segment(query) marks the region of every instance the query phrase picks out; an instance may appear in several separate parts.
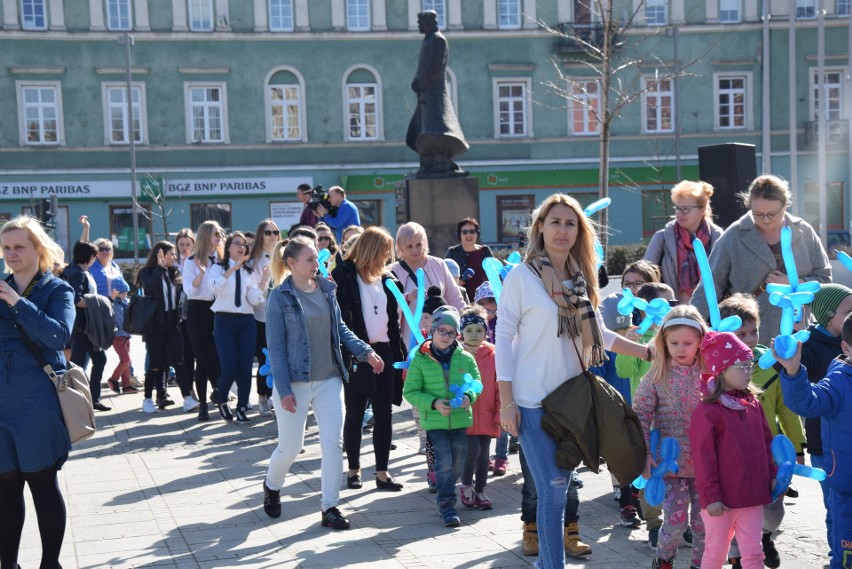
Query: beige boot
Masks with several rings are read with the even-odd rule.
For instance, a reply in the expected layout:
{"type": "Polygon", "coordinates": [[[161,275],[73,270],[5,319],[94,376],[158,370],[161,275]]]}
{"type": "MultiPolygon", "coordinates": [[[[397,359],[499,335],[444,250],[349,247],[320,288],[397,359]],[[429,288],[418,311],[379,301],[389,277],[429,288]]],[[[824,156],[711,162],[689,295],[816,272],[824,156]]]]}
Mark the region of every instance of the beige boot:
{"type": "Polygon", "coordinates": [[[569,524],[565,527],[564,534],[564,544],[566,553],[572,557],[577,557],[592,554],[592,548],[588,545],[582,542],[580,538],[578,522],[574,522],[569,524]]]}
{"type": "Polygon", "coordinates": [[[523,539],[522,543],[523,547],[523,555],[534,556],[538,555],[539,549],[537,530],[537,526],[536,523],[524,523],[523,539]]]}

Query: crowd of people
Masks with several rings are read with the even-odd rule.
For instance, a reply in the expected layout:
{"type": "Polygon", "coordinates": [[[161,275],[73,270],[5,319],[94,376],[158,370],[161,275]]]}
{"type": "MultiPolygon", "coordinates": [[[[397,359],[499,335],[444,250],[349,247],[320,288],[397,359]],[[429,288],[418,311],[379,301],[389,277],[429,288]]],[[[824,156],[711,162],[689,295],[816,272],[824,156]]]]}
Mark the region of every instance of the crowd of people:
{"type": "MultiPolygon", "coordinates": [[[[691,568],[781,566],[773,538],[784,517],[783,496],[772,500],[777,468],[769,448],[772,435],[787,434],[803,464],[805,452],[830,474],[823,484],[832,567],[841,567],[850,550],[852,508],[846,390],[852,334],[852,290],[832,282],[828,257],[812,226],[789,213],[790,190],[782,179],[766,174],[754,180],[743,198],[750,211],[724,231],[712,222],[712,187],[703,182],[682,181],[670,191],[676,217],[652,238],[644,260],[628,264],[622,275],[622,287],[647,302],[661,298],[672,307],[662,321],[637,334],[643,312],[625,315],[617,309],[623,293],[601,298],[603,272],[595,249],[596,227],[575,198],[556,192],[531,211],[523,262],[506,274],[498,297],[482,266],[495,253],[480,241],[480,222],[465,217],[457,225],[458,243],[441,258],[431,255],[426,229],[414,221],[400,225],[394,237],[384,227],[361,228],[357,209],[339,188],[330,188],[326,205],[312,203],[313,190],[305,184],[297,192],[306,207],[299,224],[282,231],[271,218],[260,221],[254,232],[229,231],[210,220],[153,245],[142,267],[128,279],[113,260],[113,244],[107,239],[90,240],[88,219],[66,267],[60,249],[33,218],[17,217],[0,228],[0,244],[9,277],[0,282],[0,333],[3,339],[2,381],[10,395],[0,402],[0,569],[15,569],[24,515],[23,487],[30,486],[43,542],[43,569],[57,568],[66,516],[56,477],[71,448],[52,382],[22,343],[28,334],[56,370],[88,366],[94,410],[110,412],[101,395],[107,350],[112,346],[120,361],[104,383],[114,394],[142,393],[141,411],[151,415],[175,405],[167,390],[173,381],[181,393],[183,411],[209,422],[209,402],[224,422],[250,423],[254,383],[258,415],[275,417],[279,436],[263,481],[263,510],[278,519],[287,475],[302,449],[309,411],[318,424],[321,456],[321,526],[346,530],[351,523],[339,508],[344,450],[347,489],[362,488],[361,449],[365,417],[371,416],[376,490],[398,493],[404,485],[392,475],[393,409],[405,400],[413,407],[428,490],[434,493],[441,524],[459,526],[464,509],[492,509],[486,490],[489,475],[506,474],[509,446],[521,448],[523,553],[536,556],[538,568],[564,567],[565,557],[592,553],[579,534],[580,480],[572,469],[580,460],[544,426],[555,419],[549,405],[571,382],[588,381],[621,395],[605,412],[626,424],[632,416],[640,426],[648,458],[638,469],[648,478],[658,459],[650,452],[651,429],[680,443],[679,470],[664,479],[666,491],[661,507],[651,506],[642,491],[612,474],[621,526],[639,528],[644,518],[656,569],[672,567],[681,540],[691,541],[691,568]],[[783,227],[792,229],[792,249],[800,280],[823,283],[800,325],[812,333],[791,357],[780,357],[772,344],[780,329],[780,310],[769,301],[768,284],[789,284],[780,243],[783,227]],[[144,370],[134,370],[129,358],[131,300],[150,304],[144,370]],[[706,287],[714,288],[722,315],[738,315],[743,323],[734,333],[709,330],[706,287]],[[708,251],[713,283],[704,283],[692,243],[697,237],[708,251]],[[779,363],[765,371],[754,364],[769,349],[779,363]]],[[[569,408],[577,416],[576,447],[599,435],[582,426],[589,409],[569,408]]]]}

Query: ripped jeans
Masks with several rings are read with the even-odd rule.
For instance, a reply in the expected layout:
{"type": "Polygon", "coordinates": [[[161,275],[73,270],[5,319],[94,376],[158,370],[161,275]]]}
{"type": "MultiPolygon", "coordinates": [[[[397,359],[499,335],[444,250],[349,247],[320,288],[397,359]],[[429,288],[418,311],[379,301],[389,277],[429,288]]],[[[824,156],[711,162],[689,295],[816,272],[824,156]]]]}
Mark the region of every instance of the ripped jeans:
{"type": "Polygon", "coordinates": [[[540,569],[561,569],[565,566],[564,533],[564,518],[571,471],[560,468],[556,465],[556,442],[541,428],[541,422],[544,412],[542,408],[519,407],[521,416],[519,438],[538,496],[536,520],[539,543],[539,557],[535,565],[540,569]]]}

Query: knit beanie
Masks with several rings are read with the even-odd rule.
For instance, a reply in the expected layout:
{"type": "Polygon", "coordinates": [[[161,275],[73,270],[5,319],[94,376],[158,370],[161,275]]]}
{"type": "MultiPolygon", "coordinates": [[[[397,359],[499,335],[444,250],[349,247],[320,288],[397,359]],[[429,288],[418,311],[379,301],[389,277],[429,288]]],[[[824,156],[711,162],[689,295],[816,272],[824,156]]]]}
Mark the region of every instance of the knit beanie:
{"type": "Polygon", "coordinates": [[[615,331],[631,327],[632,314],[626,315],[622,315],[618,310],[617,306],[623,295],[620,293],[613,293],[602,300],[600,304],[599,309],[605,325],[608,330],[615,331]]]}
{"type": "Polygon", "coordinates": [[[477,303],[484,299],[493,299],[495,298],[490,281],[485,281],[480,285],[478,286],[475,292],[474,298],[474,302],[477,303]]]}
{"type": "Polygon", "coordinates": [[[129,292],[130,288],[126,280],[122,277],[116,277],[111,282],[112,291],[113,290],[120,293],[129,292]]]}
{"type": "Polygon", "coordinates": [[[460,319],[458,310],[454,307],[450,306],[440,306],[433,314],[433,319],[431,329],[433,331],[440,326],[445,325],[451,326],[458,335],[459,329],[459,321],[460,319]]]}
{"type": "Polygon", "coordinates": [[[840,284],[831,283],[821,285],[819,290],[814,295],[814,299],[811,305],[811,310],[818,323],[822,326],[825,327],[834,315],[838,307],[847,296],[852,295],[852,289],[840,284]]]}
{"type": "Polygon", "coordinates": [[[720,375],[732,365],[738,362],[753,362],[753,353],[736,335],[730,332],[721,332],[708,331],[702,341],[700,349],[705,367],[713,377],[720,375]]]}
{"type": "Polygon", "coordinates": [[[438,308],[447,304],[446,300],[441,295],[441,289],[437,286],[432,285],[427,291],[427,297],[424,302],[423,312],[427,314],[433,314],[438,308]]]}
{"type": "Polygon", "coordinates": [[[444,261],[451,275],[455,278],[459,278],[461,273],[460,268],[458,264],[455,260],[449,258],[445,258],[444,261]]]}

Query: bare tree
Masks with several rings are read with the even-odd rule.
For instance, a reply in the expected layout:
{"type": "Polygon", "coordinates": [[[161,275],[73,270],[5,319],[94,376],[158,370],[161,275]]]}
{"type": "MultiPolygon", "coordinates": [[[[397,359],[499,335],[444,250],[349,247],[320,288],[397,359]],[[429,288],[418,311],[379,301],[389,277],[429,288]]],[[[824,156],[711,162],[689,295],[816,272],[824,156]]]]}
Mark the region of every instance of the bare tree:
{"type": "Polygon", "coordinates": [[[151,201],[156,207],[156,211],[152,211],[149,218],[148,212],[140,207],[140,213],[151,221],[156,217],[161,222],[163,239],[168,239],[169,234],[168,227],[168,218],[172,210],[166,207],[165,194],[163,186],[163,176],[156,175],[146,171],[140,180],[140,191],[141,201],[151,201]]]}

